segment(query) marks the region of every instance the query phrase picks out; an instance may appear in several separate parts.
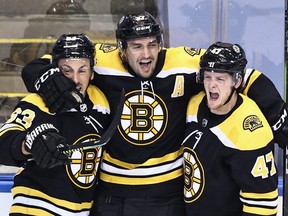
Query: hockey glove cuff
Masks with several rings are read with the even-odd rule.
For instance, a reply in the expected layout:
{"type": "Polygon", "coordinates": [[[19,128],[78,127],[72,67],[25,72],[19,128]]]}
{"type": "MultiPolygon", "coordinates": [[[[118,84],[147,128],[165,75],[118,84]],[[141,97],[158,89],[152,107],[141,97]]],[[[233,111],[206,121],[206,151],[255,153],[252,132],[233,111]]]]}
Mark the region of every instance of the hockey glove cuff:
{"type": "Polygon", "coordinates": [[[37,126],[30,130],[26,136],[25,143],[25,150],[31,153],[37,165],[42,168],[51,168],[60,165],[65,165],[70,163],[69,157],[58,149],[68,145],[65,140],[65,138],[60,135],[57,130],[52,124],[48,123],[44,123],[37,126]]]}
{"type": "Polygon", "coordinates": [[[283,149],[284,148],[287,146],[288,146],[288,113],[287,109],[286,104],[283,104],[283,106],[280,112],[277,117],[277,121],[272,127],[275,139],[275,141],[279,146],[279,147],[283,149]]]}

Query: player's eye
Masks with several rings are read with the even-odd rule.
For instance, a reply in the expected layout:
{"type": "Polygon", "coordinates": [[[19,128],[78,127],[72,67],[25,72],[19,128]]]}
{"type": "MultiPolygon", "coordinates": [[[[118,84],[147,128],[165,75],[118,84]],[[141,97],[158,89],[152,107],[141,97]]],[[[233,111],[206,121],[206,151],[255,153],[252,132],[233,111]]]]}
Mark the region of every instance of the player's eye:
{"type": "Polygon", "coordinates": [[[73,73],[73,69],[69,67],[65,66],[60,66],[60,68],[61,72],[65,74],[72,73],[73,73]]]}

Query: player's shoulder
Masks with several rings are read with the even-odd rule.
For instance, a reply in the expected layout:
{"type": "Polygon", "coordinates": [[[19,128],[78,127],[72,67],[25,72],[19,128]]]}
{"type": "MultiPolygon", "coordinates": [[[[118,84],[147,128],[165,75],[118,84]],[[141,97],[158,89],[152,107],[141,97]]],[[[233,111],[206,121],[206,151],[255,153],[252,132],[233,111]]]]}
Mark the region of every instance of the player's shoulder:
{"type": "Polygon", "coordinates": [[[38,94],[34,93],[30,93],[32,94],[29,94],[20,101],[20,104],[23,106],[27,106],[36,107],[41,110],[41,111],[46,113],[51,114],[49,111],[49,110],[42,98],[38,94]]]}
{"type": "Polygon", "coordinates": [[[198,112],[199,106],[205,95],[205,92],[201,92],[191,97],[188,103],[187,109],[186,122],[196,121],[196,117],[198,112]]]}
{"type": "Polygon", "coordinates": [[[199,92],[198,94],[194,95],[189,99],[188,108],[189,109],[193,109],[199,105],[203,99],[205,95],[205,92],[203,91],[199,92]]]}
{"type": "Polygon", "coordinates": [[[94,67],[94,71],[99,74],[110,75],[116,76],[119,75],[119,76],[124,75],[129,75],[127,71],[123,65],[122,61],[119,55],[119,50],[116,45],[106,44],[96,44],[96,64],[94,67]]]}
{"type": "Polygon", "coordinates": [[[117,45],[115,44],[101,43],[103,44],[96,44],[95,46],[96,52],[96,56],[99,55],[107,54],[106,55],[118,54],[119,51],[117,45]]]}
{"type": "Polygon", "coordinates": [[[253,150],[258,149],[264,147],[270,143],[273,139],[273,134],[270,126],[265,117],[262,113],[260,109],[254,101],[244,95],[239,95],[242,97],[243,101],[239,107],[223,122],[217,126],[218,129],[213,131],[220,132],[218,137],[222,137],[223,138],[222,142],[227,146],[241,150],[253,150]]]}
{"type": "Polygon", "coordinates": [[[89,98],[93,104],[93,108],[98,109],[96,110],[100,111],[105,114],[108,113],[109,115],[110,111],[110,108],[108,100],[105,95],[99,88],[94,85],[90,85],[87,90],[87,94],[89,95],[89,98]]]}
{"type": "Polygon", "coordinates": [[[173,64],[178,65],[179,67],[198,68],[199,68],[199,63],[201,55],[205,52],[203,49],[199,48],[192,48],[184,46],[180,46],[178,47],[174,47],[163,49],[166,50],[166,59],[165,63],[173,64]]]}

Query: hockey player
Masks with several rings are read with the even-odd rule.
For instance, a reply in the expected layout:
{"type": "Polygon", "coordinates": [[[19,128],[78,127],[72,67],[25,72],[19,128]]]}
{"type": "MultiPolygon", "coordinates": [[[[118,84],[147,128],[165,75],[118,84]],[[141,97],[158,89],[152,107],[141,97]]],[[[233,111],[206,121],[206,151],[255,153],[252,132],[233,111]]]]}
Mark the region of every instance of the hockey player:
{"type": "Polygon", "coordinates": [[[247,62],[244,50],[236,44],[217,42],[210,46],[201,58],[200,65],[199,82],[204,82],[204,91],[191,98],[188,105],[187,118],[188,125],[186,130],[184,144],[184,193],[187,216],[191,215],[203,216],[226,215],[240,216],[245,215],[276,215],[278,200],[278,176],[273,155],[274,143],[272,130],[264,116],[254,101],[239,93],[243,79],[244,71],[247,62]]]}
{"type": "MultiPolygon", "coordinates": [[[[126,215],[151,215],[166,216],[185,215],[183,198],[182,151],[180,147],[184,137],[185,123],[185,115],[189,98],[202,90],[204,85],[196,83],[196,74],[199,69],[200,57],[206,50],[183,47],[169,48],[163,48],[162,33],[160,26],[148,12],[137,14],[130,14],[123,16],[117,26],[116,35],[119,47],[102,44],[96,44],[97,65],[95,67],[95,83],[106,95],[110,103],[112,115],[117,106],[116,101],[120,96],[121,88],[125,87],[126,101],[120,125],[108,145],[103,155],[99,185],[101,192],[97,194],[94,211],[103,216],[126,215]]],[[[283,127],[281,116],[286,107],[275,87],[269,79],[259,72],[254,70],[247,73],[245,93],[257,101],[260,107],[264,109],[270,124],[274,125],[279,119],[279,126],[276,130],[280,131],[283,127]],[[260,87],[264,81],[265,88],[260,87]]],[[[59,83],[52,75],[48,82],[44,81],[36,91],[34,84],[35,80],[39,78],[45,70],[38,60],[30,63],[22,70],[22,76],[28,90],[34,92],[38,91],[50,105],[50,109],[60,111],[68,99],[60,95],[66,88],[58,90],[59,83]],[[54,98],[47,94],[52,87],[55,91],[54,98]]],[[[76,91],[75,87],[68,85],[67,91],[76,91]]],[[[43,63],[50,60],[42,59],[43,63]]]]}
{"type": "Polygon", "coordinates": [[[77,97],[82,104],[59,114],[51,113],[40,96],[36,94],[31,94],[24,98],[16,107],[10,118],[2,127],[0,131],[0,163],[5,165],[22,166],[14,178],[14,185],[12,189],[13,199],[10,215],[89,215],[95,193],[96,185],[95,181],[102,152],[102,148],[98,147],[94,149],[73,152],[70,157],[62,153],[59,148],[78,143],[98,139],[106,128],[110,120],[110,110],[108,102],[104,94],[95,86],[89,85],[94,76],[93,69],[95,58],[95,46],[85,34],[73,34],[71,35],[62,35],[56,42],[53,48],[52,61],[50,68],[41,79],[49,78],[51,74],[58,77],[58,81],[65,77],[75,84],[78,91],[77,97]]]}

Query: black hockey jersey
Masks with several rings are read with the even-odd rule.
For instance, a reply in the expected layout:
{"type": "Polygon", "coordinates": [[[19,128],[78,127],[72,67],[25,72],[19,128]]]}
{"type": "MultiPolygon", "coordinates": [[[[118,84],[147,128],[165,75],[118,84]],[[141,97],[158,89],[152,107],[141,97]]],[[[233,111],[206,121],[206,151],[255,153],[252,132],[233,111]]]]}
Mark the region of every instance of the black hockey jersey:
{"type": "Polygon", "coordinates": [[[187,216],[227,216],[258,215],[272,215],[277,213],[278,195],[278,177],[273,154],[273,135],[270,127],[264,116],[254,102],[246,96],[239,95],[236,106],[227,115],[216,115],[211,113],[207,106],[207,101],[204,93],[201,92],[190,100],[187,112],[187,120],[188,124],[185,135],[183,154],[184,156],[184,194],[186,206],[187,216]]]}
{"type": "MultiPolygon", "coordinates": [[[[198,93],[203,88],[196,83],[196,73],[199,69],[200,56],[206,50],[192,49],[184,47],[179,47],[163,49],[160,53],[155,72],[148,80],[137,77],[131,69],[123,66],[119,56],[119,50],[114,46],[106,44],[96,44],[96,51],[97,63],[94,69],[96,70],[95,81],[108,98],[113,115],[119,102],[121,89],[124,87],[126,91],[126,104],[124,108],[120,126],[109,144],[111,144],[104,156],[103,170],[101,177],[108,189],[116,195],[139,196],[155,196],[177,191],[182,194],[181,174],[179,147],[184,135],[186,106],[190,97],[198,93]],[[127,186],[134,190],[126,190],[127,186]]],[[[257,102],[258,105],[270,123],[271,127],[277,123],[284,111],[285,104],[274,85],[268,77],[256,70],[248,70],[245,76],[245,86],[244,93],[257,102]]],[[[50,62],[47,55],[42,59],[34,60],[23,68],[22,77],[29,92],[36,92],[33,83],[38,77],[42,67],[50,62]]],[[[275,129],[280,130],[281,126],[275,129]]]]}
{"type": "Polygon", "coordinates": [[[118,55],[119,51],[114,47],[103,45],[96,45],[97,63],[94,68],[96,74],[95,78],[96,84],[106,95],[110,103],[112,112],[115,109],[119,100],[121,88],[125,87],[126,99],[118,130],[113,136],[103,154],[100,172],[100,181],[99,186],[104,188],[104,193],[108,188],[109,194],[116,196],[130,196],[145,197],[158,196],[176,193],[180,194],[182,190],[182,153],[180,146],[183,139],[185,124],[185,115],[188,101],[191,95],[198,92],[203,88],[196,81],[196,73],[199,67],[198,65],[200,56],[202,50],[183,47],[165,49],[160,52],[155,71],[151,78],[145,79],[135,76],[134,72],[124,67],[118,55]],[[126,189],[128,185],[134,190],[126,189]]]}
{"type": "Polygon", "coordinates": [[[9,213],[17,213],[25,215],[89,215],[95,193],[96,185],[96,177],[103,148],[99,147],[94,149],[73,152],[71,157],[72,161],[70,165],[57,166],[50,169],[45,169],[39,168],[33,160],[29,159],[22,155],[20,147],[25,137],[27,129],[41,123],[51,123],[58,129],[60,134],[65,137],[68,144],[90,141],[97,139],[101,136],[109,124],[110,120],[110,110],[108,102],[104,94],[96,86],[89,86],[86,94],[84,103],[80,105],[79,110],[72,109],[65,113],[57,115],[49,113],[48,109],[39,95],[35,94],[31,94],[24,98],[16,107],[10,118],[2,127],[0,131],[0,158],[2,164],[18,166],[24,165],[14,177],[14,185],[12,189],[13,199],[13,204],[9,213]]]}

